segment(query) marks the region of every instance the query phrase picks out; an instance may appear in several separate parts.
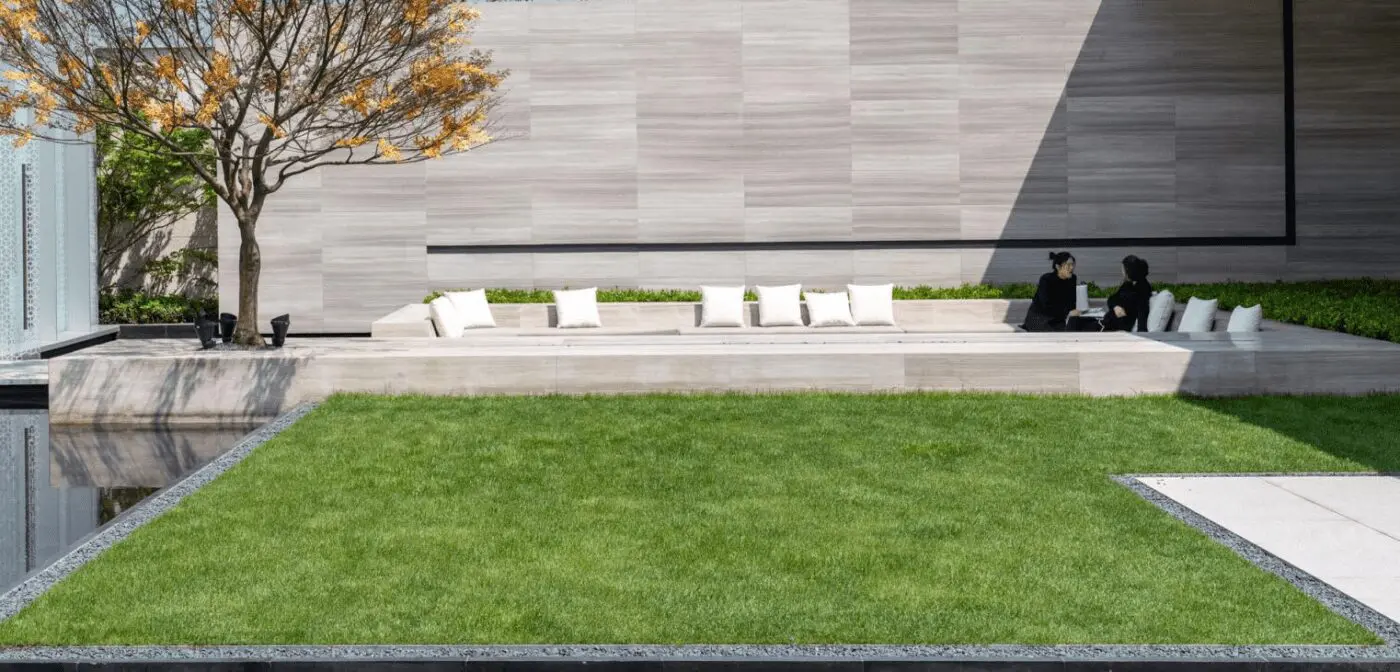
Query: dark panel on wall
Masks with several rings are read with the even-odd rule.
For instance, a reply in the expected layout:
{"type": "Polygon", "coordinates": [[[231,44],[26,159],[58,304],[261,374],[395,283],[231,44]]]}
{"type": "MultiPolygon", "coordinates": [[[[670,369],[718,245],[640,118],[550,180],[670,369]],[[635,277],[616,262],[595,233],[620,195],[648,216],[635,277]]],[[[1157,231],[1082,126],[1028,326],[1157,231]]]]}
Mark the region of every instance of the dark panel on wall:
{"type": "Polygon", "coordinates": [[[1377,0],[1295,0],[1296,142],[1299,246],[1289,252],[1289,261],[1301,273],[1316,276],[1400,273],[1400,76],[1400,3],[1377,0]]]}

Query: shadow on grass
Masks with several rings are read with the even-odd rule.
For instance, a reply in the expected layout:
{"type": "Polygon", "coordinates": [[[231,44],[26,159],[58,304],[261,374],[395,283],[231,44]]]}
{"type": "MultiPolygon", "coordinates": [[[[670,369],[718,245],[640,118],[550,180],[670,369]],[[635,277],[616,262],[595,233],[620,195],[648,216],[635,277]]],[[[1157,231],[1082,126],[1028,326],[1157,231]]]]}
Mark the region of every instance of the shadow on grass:
{"type": "Polygon", "coordinates": [[[1372,395],[1356,397],[1309,396],[1279,397],[1205,398],[1185,396],[1186,401],[1198,407],[1260,427],[1314,447],[1324,452],[1379,472],[1400,473],[1400,395],[1372,395]]]}

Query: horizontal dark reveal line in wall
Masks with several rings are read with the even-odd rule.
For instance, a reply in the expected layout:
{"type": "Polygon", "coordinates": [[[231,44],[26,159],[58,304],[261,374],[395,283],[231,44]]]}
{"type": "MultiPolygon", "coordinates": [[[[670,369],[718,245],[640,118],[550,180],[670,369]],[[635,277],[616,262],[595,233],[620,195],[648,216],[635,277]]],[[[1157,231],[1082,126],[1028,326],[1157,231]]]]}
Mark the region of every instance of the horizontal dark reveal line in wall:
{"type": "Polygon", "coordinates": [[[783,251],[826,251],[916,249],[1044,249],[1126,247],[1221,247],[1284,246],[1291,244],[1286,236],[1267,237],[1187,237],[1027,239],[981,240],[882,240],[702,242],[654,243],[590,243],[467,245],[427,245],[427,254],[486,254],[673,252],[783,251]]]}

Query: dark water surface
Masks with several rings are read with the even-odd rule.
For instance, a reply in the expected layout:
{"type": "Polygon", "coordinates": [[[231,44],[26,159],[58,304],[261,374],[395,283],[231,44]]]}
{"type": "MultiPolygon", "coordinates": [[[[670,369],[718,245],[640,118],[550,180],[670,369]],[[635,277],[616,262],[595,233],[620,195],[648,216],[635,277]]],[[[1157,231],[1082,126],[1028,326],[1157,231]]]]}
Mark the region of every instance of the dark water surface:
{"type": "Polygon", "coordinates": [[[165,486],[198,469],[232,447],[257,425],[206,427],[136,427],[50,426],[47,410],[0,410],[0,595],[65,554],[109,522],[165,486]]]}

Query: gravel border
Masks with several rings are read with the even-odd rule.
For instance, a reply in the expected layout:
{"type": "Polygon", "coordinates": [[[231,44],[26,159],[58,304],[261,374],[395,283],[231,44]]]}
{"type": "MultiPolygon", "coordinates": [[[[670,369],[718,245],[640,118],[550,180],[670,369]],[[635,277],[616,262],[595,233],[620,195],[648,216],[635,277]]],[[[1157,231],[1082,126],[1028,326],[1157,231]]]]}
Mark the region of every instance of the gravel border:
{"type": "Polygon", "coordinates": [[[1143,483],[1141,479],[1164,478],[1246,477],[1295,476],[1307,477],[1326,476],[1358,476],[1387,477],[1393,474],[1352,472],[1344,474],[1217,474],[1184,476],[1173,474],[1149,475],[1119,475],[1112,478],[1170,515],[1199,530],[1215,541],[1229,548],[1256,566],[1287,581],[1309,596],[1340,615],[1365,627],[1377,635],[1391,648],[1400,647],[1400,624],[1374,610],[1343,592],[1254,544],[1143,483]]]}
{"type": "MultiPolygon", "coordinates": [[[[1178,519],[1198,529],[1261,568],[1283,578],[1333,610],[1375,632],[1387,643],[1383,646],[1309,645],[978,645],[425,645],[77,646],[0,648],[0,662],[349,661],[457,661],[482,660],[605,661],[680,661],[703,660],[748,661],[866,661],[878,660],[961,661],[1374,661],[1400,664],[1400,625],[1136,480],[1140,478],[1171,478],[1180,474],[1112,476],[1118,482],[1178,519]]],[[[66,575],[212,480],[317,406],[305,403],[256,430],[215,461],[133,509],[125,520],[119,521],[0,599],[0,620],[8,618],[66,575]]],[[[1388,475],[1371,473],[1276,474],[1280,476],[1360,476],[1388,475]]],[[[1273,474],[1214,474],[1197,476],[1268,476],[1273,474]]]]}
{"type": "Polygon", "coordinates": [[[131,534],[138,528],[157,518],[175,506],[182,500],[248,456],[254,449],[272,438],[312,410],[318,404],[306,403],[294,408],[248,434],[233,447],[205,466],[162,490],[157,494],[132,509],[49,566],[0,596],[0,622],[12,617],[54,585],[109,548],[131,534]]]}
{"type": "Polygon", "coordinates": [[[891,645],[524,645],[513,646],[355,645],[269,646],[132,646],[0,648],[0,661],[128,662],[141,661],[317,661],[374,660],[384,661],[477,660],[613,661],[618,660],[663,661],[696,660],[757,661],[849,660],[1078,661],[1274,661],[1373,661],[1400,663],[1400,648],[1388,646],[1303,646],[1153,645],[995,645],[973,646],[891,645]]]}

